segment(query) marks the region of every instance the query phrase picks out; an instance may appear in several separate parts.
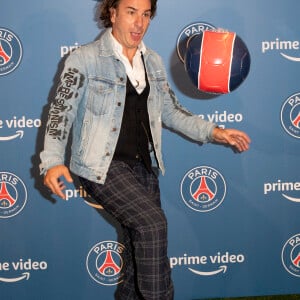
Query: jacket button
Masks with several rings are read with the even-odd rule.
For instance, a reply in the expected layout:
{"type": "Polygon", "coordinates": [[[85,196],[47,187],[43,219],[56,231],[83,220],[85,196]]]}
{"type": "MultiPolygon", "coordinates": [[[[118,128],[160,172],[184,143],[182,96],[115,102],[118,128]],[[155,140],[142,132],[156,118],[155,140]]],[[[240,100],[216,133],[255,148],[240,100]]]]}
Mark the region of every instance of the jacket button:
{"type": "Polygon", "coordinates": [[[108,152],[107,151],[106,156],[110,156],[110,153],[108,152]]]}
{"type": "Polygon", "coordinates": [[[120,77],[120,81],[123,82],[124,80],[124,78],[122,77],[120,77]]]}
{"type": "Polygon", "coordinates": [[[101,180],[101,176],[97,176],[97,180],[101,180]]]}
{"type": "Polygon", "coordinates": [[[117,102],[117,105],[120,106],[121,106],[121,102],[117,102]]]}
{"type": "Polygon", "coordinates": [[[112,128],[112,132],[115,132],[117,130],[114,126],[114,128],[112,128]]]}

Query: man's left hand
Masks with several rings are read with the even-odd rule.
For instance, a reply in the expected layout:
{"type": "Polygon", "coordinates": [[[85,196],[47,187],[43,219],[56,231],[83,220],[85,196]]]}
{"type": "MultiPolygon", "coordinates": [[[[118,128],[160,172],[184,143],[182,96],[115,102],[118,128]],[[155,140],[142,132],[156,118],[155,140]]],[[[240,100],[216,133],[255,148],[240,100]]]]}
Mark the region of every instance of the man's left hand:
{"type": "Polygon", "coordinates": [[[213,129],[212,135],[213,141],[218,143],[227,144],[234,147],[240,152],[241,152],[245,151],[249,149],[251,140],[248,135],[244,132],[236,129],[222,129],[218,127],[217,127],[213,129]]]}

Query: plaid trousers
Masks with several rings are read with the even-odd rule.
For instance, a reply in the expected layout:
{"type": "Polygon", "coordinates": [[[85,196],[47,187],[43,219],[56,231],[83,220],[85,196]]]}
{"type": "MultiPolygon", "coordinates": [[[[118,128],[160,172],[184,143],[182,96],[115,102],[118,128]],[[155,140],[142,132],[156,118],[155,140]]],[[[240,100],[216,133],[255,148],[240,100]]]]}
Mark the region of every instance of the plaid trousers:
{"type": "Polygon", "coordinates": [[[81,183],[86,191],[112,216],[120,223],[123,230],[123,243],[126,248],[122,256],[124,263],[123,267],[124,275],[122,283],[119,284],[115,295],[115,299],[120,300],[173,300],[173,284],[171,278],[169,262],[167,255],[167,221],[164,213],[161,207],[159,186],[157,177],[153,173],[149,173],[142,163],[138,162],[132,167],[121,161],[112,161],[104,185],[95,183],[83,178],[79,177],[81,183]]]}

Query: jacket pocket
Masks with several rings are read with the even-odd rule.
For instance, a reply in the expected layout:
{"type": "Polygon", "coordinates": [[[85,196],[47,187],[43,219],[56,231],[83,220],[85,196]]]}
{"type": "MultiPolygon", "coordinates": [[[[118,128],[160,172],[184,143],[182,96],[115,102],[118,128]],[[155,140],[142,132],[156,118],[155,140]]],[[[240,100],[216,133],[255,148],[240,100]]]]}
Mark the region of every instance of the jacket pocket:
{"type": "Polygon", "coordinates": [[[87,96],[87,108],[90,112],[93,115],[97,116],[104,115],[109,113],[112,106],[114,89],[114,84],[111,82],[106,81],[93,78],[92,79],[90,78],[88,83],[87,90],[88,95],[87,96]]]}

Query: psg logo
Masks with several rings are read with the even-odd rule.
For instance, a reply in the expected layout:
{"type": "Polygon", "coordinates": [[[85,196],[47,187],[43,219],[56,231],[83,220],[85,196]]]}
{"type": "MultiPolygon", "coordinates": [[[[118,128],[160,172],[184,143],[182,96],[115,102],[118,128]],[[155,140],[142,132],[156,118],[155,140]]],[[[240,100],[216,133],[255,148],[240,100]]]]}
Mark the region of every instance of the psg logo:
{"type": "Polygon", "coordinates": [[[122,281],[123,274],[122,271],[123,263],[122,254],[125,248],[122,244],[112,241],[104,241],[99,243],[92,247],[88,254],[86,262],[86,266],[89,274],[93,280],[102,285],[107,285],[109,286],[116,285],[122,281]]]}
{"type": "Polygon", "coordinates": [[[188,171],[183,178],[181,184],[181,195],[183,200],[188,207],[196,211],[201,212],[207,212],[213,210],[219,206],[223,201],[225,197],[226,193],[226,184],[224,179],[222,175],[217,170],[210,167],[204,166],[199,166],[188,171]]]}
{"type": "Polygon", "coordinates": [[[24,207],[26,203],[27,199],[27,191],[26,187],[21,179],[14,174],[6,172],[0,172],[0,218],[7,218],[12,217],[20,213],[20,212],[24,207]]]}
{"type": "Polygon", "coordinates": [[[300,93],[296,93],[288,98],[284,103],[282,106],[281,111],[281,123],[285,131],[290,135],[295,138],[300,138],[300,93]]]}
{"type": "Polygon", "coordinates": [[[17,68],[21,61],[22,57],[22,46],[20,41],[16,34],[9,30],[4,28],[0,28],[0,76],[2,75],[6,75],[13,71],[17,68]]]}
{"type": "Polygon", "coordinates": [[[297,234],[289,239],[285,244],[283,248],[281,258],[282,258],[282,262],[286,270],[291,274],[297,277],[300,277],[300,234],[297,234]]]}
{"type": "Polygon", "coordinates": [[[186,54],[188,40],[193,36],[201,33],[205,30],[214,30],[217,28],[216,27],[208,23],[204,22],[199,22],[188,25],[184,28],[179,35],[177,39],[177,53],[181,61],[184,62],[185,52],[186,54]]]}

